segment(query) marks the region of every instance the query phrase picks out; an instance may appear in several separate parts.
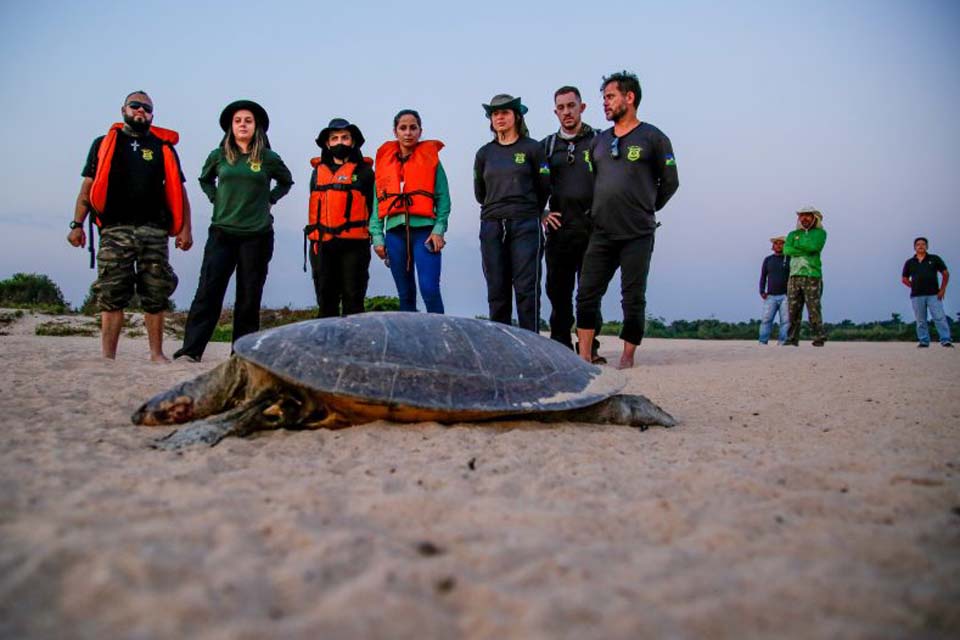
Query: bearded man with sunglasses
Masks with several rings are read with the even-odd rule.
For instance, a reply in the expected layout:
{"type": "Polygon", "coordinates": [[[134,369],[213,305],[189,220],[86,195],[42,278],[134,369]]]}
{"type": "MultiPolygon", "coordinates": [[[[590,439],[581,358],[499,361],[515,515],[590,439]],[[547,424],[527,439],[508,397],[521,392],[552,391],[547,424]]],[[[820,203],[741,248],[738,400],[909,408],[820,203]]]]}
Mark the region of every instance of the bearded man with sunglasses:
{"type": "MultiPolygon", "coordinates": [[[[546,266],[546,291],[552,307],[550,318],[551,338],[573,349],[571,334],[574,322],[573,294],[590,236],[592,225],[589,215],[593,192],[593,177],[589,163],[589,146],[598,132],[581,119],[586,106],[577,87],[563,86],[554,93],[555,112],[560,125],[559,130],[542,141],[550,169],[551,183],[551,195],[543,222],[547,237],[545,248],[546,266]]],[[[594,340],[591,352],[593,363],[600,364],[606,361],[596,353],[600,343],[594,340]]]]}
{"type": "Polygon", "coordinates": [[[633,367],[635,351],[644,336],[646,303],[645,292],[657,221],[655,215],[675,193],[680,183],[670,139],[655,126],[637,119],[637,108],[641,99],[641,89],[637,75],[623,71],[603,78],[602,91],[605,117],[615,125],[596,136],[590,145],[590,162],[595,178],[591,215],[594,226],[583,262],[577,299],[577,329],[580,356],[588,362],[592,361],[591,344],[600,326],[600,303],[610,281],[620,268],[623,322],[620,335],[624,345],[618,368],[633,367]]]}
{"type": "Polygon", "coordinates": [[[125,98],[121,111],[123,122],[114,124],[105,136],[98,137],[92,144],[82,174],[83,178],[67,240],[74,247],[85,247],[87,239],[82,225],[89,212],[99,228],[98,278],[93,287],[101,314],[101,344],[103,357],[114,360],[124,319],[123,312],[136,292],[140,298],[152,362],[169,362],[162,350],[164,314],[178,282],[169,262],[168,234],[176,237],[175,246],[186,252],[192,245],[190,210],[178,157],[173,147],[179,139],[177,132],[153,126],[153,102],[144,91],[135,91],[125,98]]]}

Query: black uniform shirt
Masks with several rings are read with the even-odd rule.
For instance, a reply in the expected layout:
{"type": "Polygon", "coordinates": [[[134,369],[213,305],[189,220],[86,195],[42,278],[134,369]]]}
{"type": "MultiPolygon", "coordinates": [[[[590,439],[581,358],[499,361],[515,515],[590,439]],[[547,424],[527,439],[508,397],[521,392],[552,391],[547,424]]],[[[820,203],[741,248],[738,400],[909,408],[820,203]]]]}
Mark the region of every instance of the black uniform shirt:
{"type": "Polygon", "coordinates": [[[903,268],[902,277],[911,279],[911,297],[937,295],[939,291],[939,286],[937,274],[946,271],[947,267],[941,258],[937,255],[928,253],[923,261],[918,260],[916,256],[912,257],[906,261],[903,268]]]}
{"type": "MultiPolygon", "coordinates": [[[[165,174],[163,160],[163,142],[151,134],[134,138],[119,130],[109,174],[106,205],[99,218],[103,227],[115,225],[149,225],[167,229],[172,218],[166,204],[164,189],[165,174]]],[[[99,148],[105,136],[100,136],[93,142],[81,175],[93,179],[96,175],[99,148]]],[[[181,183],[185,180],[180,170],[181,183]]]]}
{"type": "Polygon", "coordinates": [[[539,217],[547,202],[550,192],[550,172],[542,145],[532,138],[524,137],[508,145],[502,145],[494,140],[480,148],[475,156],[474,173],[475,197],[481,205],[481,219],[511,219],[539,217]]]}
{"type": "Polygon", "coordinates": [[[600,133],[592,142],[590,155],[595,176],[594,195],[591,212],[595,227],[603,230],[613,239],[628,239],[650,234],[656,229],[655,212],[661,209],[676,191],[679,185],[677,169],[670,140],[655,126],[643,122],[623,136],[617,139],[611,128],[600,133]],[[616,139],[617,157],[612,154],[612,146],[616,139]]]}
{"type": "Polygon", "coordinates": [[[759,287],[761,294],[776,295],[784,295],[787,291],[787,282],[789,275],[790,258],[784,255],[778,255],[774,253],[766,257],[762,265],[759,287]]]}
{"type": "Polygon", "coordinates": [[[567,231],[582,230],[589,230],[590,223],[586,216],[592,204],[594,177],[590,169],[589,158],[589,149],[596,132],[585,124],[578,137],[568,140],[555,133],[543,140],[545,152],[549,151],[552,139],[553,151],[548,159],[551,181],[551,194],[548,209],[560,213],[562,217],[562,229],[567,231]]]}

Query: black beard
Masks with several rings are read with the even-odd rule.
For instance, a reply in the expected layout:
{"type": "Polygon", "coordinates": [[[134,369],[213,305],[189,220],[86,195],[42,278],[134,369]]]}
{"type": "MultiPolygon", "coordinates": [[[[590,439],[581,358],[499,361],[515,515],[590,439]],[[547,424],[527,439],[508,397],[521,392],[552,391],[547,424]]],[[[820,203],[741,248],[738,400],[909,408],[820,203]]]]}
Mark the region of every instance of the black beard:
{"type": "Polygon", "coordinates": [[[124,115],[124,122],[134,133],[143,134],[147,132],[151,125],[149,121],[137,121],[134,117],[124,115]]]}

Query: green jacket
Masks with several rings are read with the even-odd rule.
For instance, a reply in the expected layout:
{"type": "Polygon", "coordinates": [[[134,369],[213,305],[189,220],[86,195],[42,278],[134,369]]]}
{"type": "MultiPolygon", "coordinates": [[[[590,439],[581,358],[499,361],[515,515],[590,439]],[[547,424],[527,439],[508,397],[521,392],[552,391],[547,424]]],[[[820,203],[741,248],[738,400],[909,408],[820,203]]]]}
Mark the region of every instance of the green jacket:
{"type": "Polygon", "coordinates": [[[825,245],[827,234],[823,228],[813,228],[809,230],[799,229],[790,232],[787,236],[784,246],[783,253],[791,258],[790,263],[790,276],[801,276],[822,278],[821,259],[820,255],[825,245]]]}

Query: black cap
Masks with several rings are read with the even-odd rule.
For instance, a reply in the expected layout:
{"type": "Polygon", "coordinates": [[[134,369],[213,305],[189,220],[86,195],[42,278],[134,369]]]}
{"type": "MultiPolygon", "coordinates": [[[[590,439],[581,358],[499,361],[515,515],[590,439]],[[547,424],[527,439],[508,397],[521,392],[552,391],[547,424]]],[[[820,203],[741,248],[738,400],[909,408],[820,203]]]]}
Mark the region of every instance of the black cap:
{"type": "Polygon", "coordinates": [[[220,116],[219,121],[221,127],[224,132],[228,132],[234,113],[240,110],[249,110],[253,114],[258,127],[262,132],[266,133],[269,127],[269,118],[265,109],[256,102],[249,100],[238,100],[231,103],[225,107],[220,116]]]}
{"type": "Polygon", "coordinates": [[[321,148],[325,148],[327,140],[333,131],[342,130],[346,130],[350,132],[353,139],[353,147],[359,149],[363,144],[365,140],[359,128],[345,119],[341,118],[333,118],[326,127],[319,134],[316,139],[316,144],[321,148]]]}

